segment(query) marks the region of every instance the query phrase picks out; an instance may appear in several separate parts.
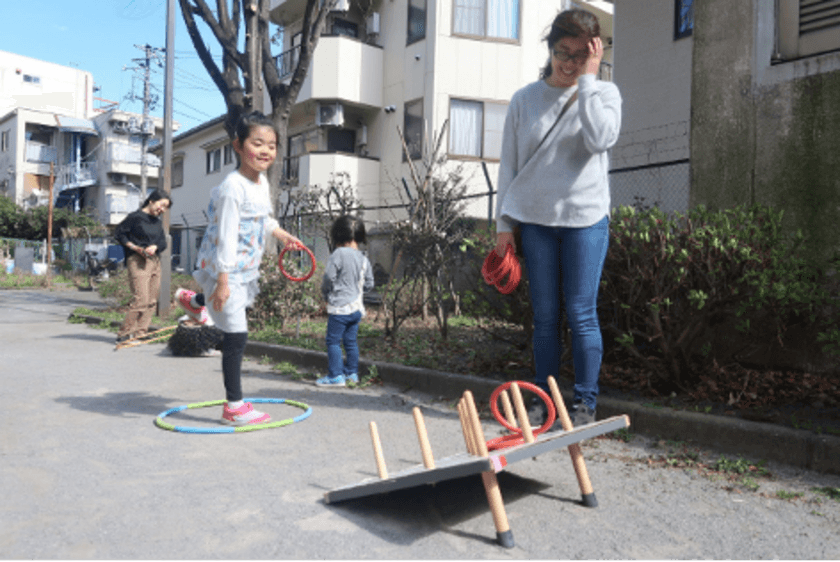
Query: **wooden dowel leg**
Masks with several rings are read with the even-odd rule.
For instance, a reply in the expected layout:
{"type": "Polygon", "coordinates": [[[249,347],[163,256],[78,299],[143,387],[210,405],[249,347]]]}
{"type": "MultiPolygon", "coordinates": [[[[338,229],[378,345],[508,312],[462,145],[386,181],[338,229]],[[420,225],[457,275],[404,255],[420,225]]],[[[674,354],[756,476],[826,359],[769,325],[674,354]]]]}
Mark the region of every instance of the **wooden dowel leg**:
{"type": "Polygon", "coordinates": [[[164,334],[164,332],[168,332],[177,328],[179,325],[170,325],[148,333],[142,336],[135,337],[116,344],[115,349],[116,350],[133,347],[149,343],[155,342],[170,336],[168,333],[164,334]],[[157,336],[153,338],[152,336],[157,336]]]}
{"type": "Polygon", "coordinates": [[[501,399],[504,416],[509,424],[514,427],[519,427],[515,416],[508,392],[505,390],[501,392],[501,399]]]}
{"type": "Polygon", "coordinates": [[[384,459],[380,440],[376,423],[372,420],[370,423],[370,432],[373,444],[374,454],[379,477],[382,479],[388,479],[388,474],[384,459]]]}
{"type": "Polygon", "coordinates": [[[458,412],[467,451],[470,455],[478,455],[477,450],[473,442],[473,437],[471,432],[466,409],[465,401],[463,398],[458,401],[458,412]]]}
{"type": "MultiPolygon", "coordinates": [[[[482,479],[497,534],[497,543],[506,548],[514,548],[514,541],[512,533],[510,528],[496,474],[493,470],[481,473],[482,479]]],[[[487,448],[474,400],[471,391],[465,391],[464,396],[468,418],[474,438],[481,456],[490,456],[487,448]]]]}
{"type": "Polygon", "coordinates": [[[424,419],[421,411],[419,407],[413,407],[413,414],[422,456],[425,468],[430,469],[435,468],[435,464],[425,425],[424,419]]]}
{"type": "Polygon", "coordinates": [[[533,443],[535,440],[530,422],[528,418],[527,411],[525,407],[521,392],[517,383],[513,382],[510,387],[514,406],[520,422],[520,426],[522,430],[524,439],[526,443],[533,443]]]}
{"type": "MultiPolygon", "coordinates": [[[[581,492],[583,505],[587,507],[597,507],[598,503],[591,483],[579,443],[574,443],[568,447],[581,492]]],[[[554,378],[549,376],[547,382],[562,426],[565,431],[570,431],[573,427],[557,384],[554,378]]]]}

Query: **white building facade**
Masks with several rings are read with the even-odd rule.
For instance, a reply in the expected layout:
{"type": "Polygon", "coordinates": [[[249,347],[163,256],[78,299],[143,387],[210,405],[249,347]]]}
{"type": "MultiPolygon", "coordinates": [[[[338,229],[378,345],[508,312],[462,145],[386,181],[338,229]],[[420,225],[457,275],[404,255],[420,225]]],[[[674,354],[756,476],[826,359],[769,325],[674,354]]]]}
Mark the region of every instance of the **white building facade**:
{"type": "Polygon", "coordinates": [[[162,137],[162,119],[149,118],[145,126],[142,116],[113,108],[103,111],[94,108],[94,81],[89,72],[0,51],[0,192],[26,208],[48,204],[51,180],[56,205],[89,210],[105,225],[115,225],[139,206],[141,194],[142,161],[146,161],[147,190],[153,189],[157,184],[160,162],[156,156],[143,154],[143,141],[162,137]]]}
{"type": "MultiPolygon", "coordinates": [[[[575,2],[568,0],[424,0],[356,2],[340,0],[316,49],[310,70],[290,119],[286,177],[292,185],[325,185],[336,172],[348,172],[366,209],[365,220],[387,222],[402,214],[391,208],[404,202],[402,180],[411,178],[398,131],[403,131],[414,160],[431,152],[431,142],[449,121],[443,147],[450,166],[462,165],[471,194],[487,193],[495,183],[501,146],[501,135],[508,102],[516,90],[537,79],[549,56],[543,38],[558,11],[571,7],[585,7],[599,16],[606,48],[604,69],[608,77],[612,64],[612,4],[608,2],[575,2]]],[[[296,59],[305,0],[274,0],[271,10],[272,20],[285,28],[285,52],[277,58],[282,75],[291,73],[296,59]]],[[[469,215],[487,218],[492,211],[486,198],[474,197],[469,206],[469,215]]]]}

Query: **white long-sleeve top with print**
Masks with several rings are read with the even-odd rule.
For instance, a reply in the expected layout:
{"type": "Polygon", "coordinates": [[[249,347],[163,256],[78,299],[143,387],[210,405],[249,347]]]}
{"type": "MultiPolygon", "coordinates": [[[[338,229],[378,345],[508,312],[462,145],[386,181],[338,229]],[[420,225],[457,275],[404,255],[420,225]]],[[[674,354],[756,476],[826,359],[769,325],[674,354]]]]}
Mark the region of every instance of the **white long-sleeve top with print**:
{"type": "Polygon", "coordinates": [[[229,174],[222,183],[212,190],[208,211],[208,225],[198,252],[196,277],[201,283],[200,277],[216,279],[220,273],[228,273],[230,282],[247,283],[259,277],[259,268],[267,239],[280,224],[272,217],[268,180],[262,173],[257,183],[253,182],[235,170],[229,174]]]}
{"type": "Polygon", "coordinates": [[[610,196],[608,175],[609,163],[609,149],[614,146],[619,136],[622,100],[617,87],[611,83],[596,80],[592,74],[579,77],[577,87],[555,88],[541,80],[525,86],[514,94],[508,109],[504,127],[501,159],[498,179],[497,232],[509,232],[519,222],[562,227],[586,227],[596,223],[610,212],[610,196]],[[577,88],[578,96],[548,136],[547,132],[555,121],[560,109],[577,88]]]}

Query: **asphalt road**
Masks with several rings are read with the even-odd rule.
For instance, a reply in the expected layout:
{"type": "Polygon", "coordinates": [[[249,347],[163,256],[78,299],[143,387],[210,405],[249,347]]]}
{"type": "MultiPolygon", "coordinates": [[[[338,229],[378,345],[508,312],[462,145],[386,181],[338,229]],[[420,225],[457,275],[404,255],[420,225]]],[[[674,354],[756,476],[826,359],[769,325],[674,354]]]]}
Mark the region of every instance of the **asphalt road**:
{"type": "MultiPolygon", "coordinates": [[[[451,405],[424,394],[387,386],[358,389],[321,389],[252,361],[245,363],[244,389],[247,396],[292,399],[312,406],[310,418],[285,427],[241,434],[197,435],[162,430],[152,423],[156,415],[174,406],[218,399],[223,396],[219,358],[175,358],[157,343],[114,352],[113,333],[66,321],[74,307],[97,305],[96,295],[71,291],[1,291],[0,296],[0,376],[6,412],[0,423],[0,558],[158,559],[215,558],[238,559],[422,559],[735,558],[830,559],[840,557],[840,502],[817,494],[812,488],[840,488],[840,477],[768,464],[772,478],[756,478],[758,491],[748,491],[721,478],[649,462],[664,449],[648,439],[586,441],[582,447],[600,507],[593,509],[580,506],[580,493],[567,451],[556,451],[511,466],[498,476],[516,546],[506,550],[495,544],[495,530],[478,475],[340,504],[324,504],[324,492],[377,475],[368,430],[369,421],[377,422],[389,471],[394,472],[422,462],[410,409],[421,406],[436,459],[464,451],[460,425],[451,405]]],[[[216,428],[221,407],[194,409],[170,417],[179,424],[216,428]]],[[[271,403],[265,407],[277,420],[300,414],[299,408],[271,403]]],[[[497,435],[496,422],[484,421],[487,436],[497,435]]],[[[701,458],[718,458],[716,451],[700,451],[701,458]]]]}

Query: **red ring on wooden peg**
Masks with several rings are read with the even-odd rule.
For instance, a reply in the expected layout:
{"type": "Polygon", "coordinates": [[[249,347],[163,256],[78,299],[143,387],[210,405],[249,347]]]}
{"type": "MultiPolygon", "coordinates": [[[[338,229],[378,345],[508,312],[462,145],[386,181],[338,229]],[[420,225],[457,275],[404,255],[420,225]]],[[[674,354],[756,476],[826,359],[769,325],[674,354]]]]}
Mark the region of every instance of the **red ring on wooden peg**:
{"type": "Polygon", "coordinates": [[[509,381],[496,388],[492,394],[490,400],[491,411],[496,420],[513,434],[503,436],[488,440],[487,445],[488,450],[497,450],[520,444],[525,442],[522,429],[511,425],[499,411],[499,396],[515,382],[521,388],[531,391],[541,398],[546,403],[548,415],[545,423],[533,432],[535,436],[545,432],[553,425],[556,419],[556,410],[553,401],[546,392],[534,384],[522,381],[509,381]]]}

